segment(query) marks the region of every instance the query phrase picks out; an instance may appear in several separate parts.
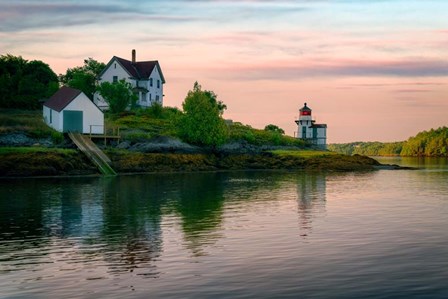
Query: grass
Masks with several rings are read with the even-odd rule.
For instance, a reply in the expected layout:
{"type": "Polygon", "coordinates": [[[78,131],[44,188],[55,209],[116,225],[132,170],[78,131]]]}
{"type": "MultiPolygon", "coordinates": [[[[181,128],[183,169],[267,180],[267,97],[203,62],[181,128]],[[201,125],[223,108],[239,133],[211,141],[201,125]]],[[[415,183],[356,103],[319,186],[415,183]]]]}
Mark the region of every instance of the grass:
{"type": "Polygon", "coordinates": [[[51,137],[56,143],[62,141],[62,134],[56,131],[50,127],[44,122],[41,110],[29,110],[7,109],[0,109],[0,134],[4,134],[22,132],[31,137],[36,138],[40,138],[51,137]]]}
{"type": "Polygon", "coordinates": [[[0,109],[0,133],[8,133],[13,132],[22,131],[36,137],[49,136],[53,130],[47,126],[44,122],[42,118],[42,112],[40,111],[16,110],[14,109],[0,109]]]}
{"type": "Polygon", "coordinates": [[[52,148],[36,147],[0,147],[0,155],[2,155],[14,153],[20,154],[37,153],[55,153],[68,155],[76,153],[77,151],[73,149],[52,148]]]}
{"type": "Polygon", "coordinates": [[[273,153],[274,155],[281,156],[289,156],[306,158],[310,158],[326,156],[332,156],[337,155],[336,153],[328,151],[310,150],[274,150],[269,152],[273,153]]]}

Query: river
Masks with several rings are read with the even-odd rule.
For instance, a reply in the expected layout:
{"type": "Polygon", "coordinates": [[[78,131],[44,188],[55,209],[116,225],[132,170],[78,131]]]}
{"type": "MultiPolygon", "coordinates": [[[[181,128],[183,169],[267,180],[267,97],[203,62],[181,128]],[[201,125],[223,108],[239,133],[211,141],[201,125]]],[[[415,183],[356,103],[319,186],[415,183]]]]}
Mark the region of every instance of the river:
{"type": "Polygon", "coordinates": [[[384,158],[382,162],[419,166],[418,170],[382,170],[373,172],[319,173],[256,171],[134,175],[111,178],[90,177],[0,180],[0,298],[448,298],[448,164],[446,159],[410,159],[384,158]]]}

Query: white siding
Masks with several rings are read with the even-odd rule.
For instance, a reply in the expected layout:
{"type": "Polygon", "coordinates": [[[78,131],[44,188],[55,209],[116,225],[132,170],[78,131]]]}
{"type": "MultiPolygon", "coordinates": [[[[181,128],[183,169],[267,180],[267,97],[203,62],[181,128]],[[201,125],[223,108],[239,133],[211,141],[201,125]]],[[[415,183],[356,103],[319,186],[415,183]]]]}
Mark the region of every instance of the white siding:
{"type": "Polygon", "coordinates": [[[47,125],[60,132],[62,132],[63,128],[62,127],[62,118],[61,113],[56,112],[58,111],[53,110],[46,106],[43,106],[43,115],[44,119],[47,124],[47,125]]]}
{"type": "Polygon", "coordinates": [[[132,80],[129,78],[130,76],[127,72],[117,61],[118,60],[114,60],[102,75],[99,81],[99,83],[106,82],[113,82],[113,76],[117,76],[118,81],[124,79],[135,87],[135,80],[132,80]]]}
{"type": "Polygon", "coordinates": [[[69,104],[61,112],[61,123],[63,123],[62,119],[63,111],[83,111],[83,133],[86,134],[92,133],[93,134],[104,134],[104,116],[101,110],[93,104],[87,96],[83,93],[81,93],[69,104]]]}
{"type": "MultiPolygon", "coordinates": [[[[118,81],[124,79],[134,87],[137,85],[134,79],[130,79],[130,75],[128,73],[120,64],[115,58],[107,69],[103,73],[99,81],[99,84],[106,82],[112,82],[115,75],[118,81]]],[[[96,92],[94,95],[94,103],[103,110],[107,110],[109,107],[108,103],[96,92]]]]}

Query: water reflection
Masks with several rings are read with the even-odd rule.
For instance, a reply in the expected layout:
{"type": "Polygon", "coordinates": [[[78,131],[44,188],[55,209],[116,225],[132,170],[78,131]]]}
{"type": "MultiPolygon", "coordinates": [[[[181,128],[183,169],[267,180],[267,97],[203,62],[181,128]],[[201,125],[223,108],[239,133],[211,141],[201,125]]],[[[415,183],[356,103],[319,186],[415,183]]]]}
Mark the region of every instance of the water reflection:
{"type": "Polygon", "coordinates": [[[326,174],[301,174],[298,178],[297,195],[298,193],[298,210],[299,218],[300,236],[306,237],[312,232],[312,224],[313,218],[320,214],[325,212],[326,192],[326,174]]]}
{"type": "Polygon", "coordinates": [[[207,249],[223,236],[224,210],[234,208],[235,213],[252,202],[289,200],[285,196],[297,197],[300,235],[304,237],[311,233],[313,217],[325,211],[326,176],[318,174],[259,172],[215,173],[124,176],[113,178],[89,178],[12,181],[4,181],[0,183],[1,200],[0,235],[2,270],[13,271],[20,269],[38,269],[41,264],[63,259],[65,263],[56,265],[57,270],[94,263],[107,267],[107,273],[111,275],[130,272],[147,277],[158,277],[157,263],[164,247],[162,223],[166,217],[178,219],[170,225],[179,225],[183,246],[194,256],[208,255],[207,249]],[[19,261],[32,261],[18,267],[19,261]]]}

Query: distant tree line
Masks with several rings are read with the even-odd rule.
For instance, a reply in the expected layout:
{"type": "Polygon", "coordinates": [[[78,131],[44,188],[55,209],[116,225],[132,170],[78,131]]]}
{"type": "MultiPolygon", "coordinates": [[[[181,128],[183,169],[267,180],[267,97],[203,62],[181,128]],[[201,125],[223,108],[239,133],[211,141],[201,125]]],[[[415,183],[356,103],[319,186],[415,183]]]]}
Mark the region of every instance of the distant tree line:
{"type": "Polygon", "coordinates": [[[342,144],[331,144],[327,146],[329,150],[349,155],[360,154],[358,155],[377,156],[411,156],[416,157],[420,156],[435,157],[448,157],[448,127],[441,127],[439,128],[421,132],[405,141],[401,142],[386,143],[376,142],[357,142],[342,144]]]}

